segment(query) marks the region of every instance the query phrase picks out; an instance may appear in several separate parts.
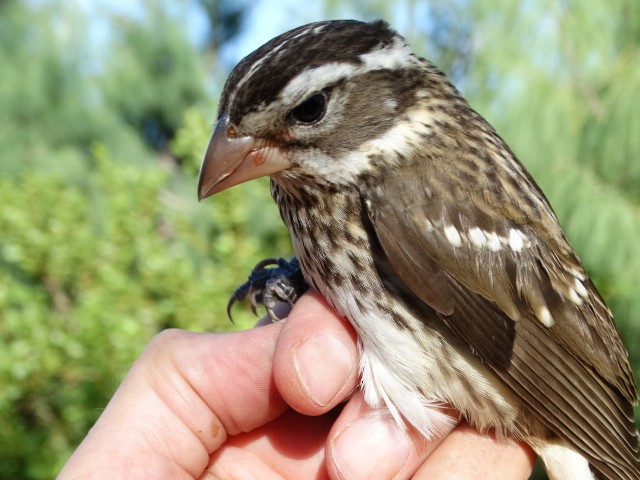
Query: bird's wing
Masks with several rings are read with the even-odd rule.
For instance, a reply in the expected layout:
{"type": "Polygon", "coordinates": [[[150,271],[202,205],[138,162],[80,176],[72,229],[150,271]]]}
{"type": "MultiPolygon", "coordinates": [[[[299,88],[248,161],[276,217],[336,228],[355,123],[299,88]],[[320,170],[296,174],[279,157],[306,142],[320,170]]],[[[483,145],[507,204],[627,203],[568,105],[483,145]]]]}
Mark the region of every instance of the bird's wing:
{"type": "MultiPolygon", "coordinates": [[[[474,191],[460,191],[438,172],[419,167],[403,172],[399,170],[387,176],[363,199],[376,236],[391,268],[415,295],[439,313],[445,324],[530,408],[556,433],[588,455],[591,462],[607,473],[608,465],[623,465],[611,474],[623,478],[637,478],[638,442],[631,405],[636,401],[636,389],[626,352],[609,312],[556,224],[555,236],[546,235],[538,218],[525,218],[515,198],[505,191],[501,198],[499,219],[489,215],[488,194],[479,180],[474,191]],[[441,188],[427,188],[436,181],[444,182],[441,188]],[[436,196],[435,191],[453,196],[447,199],[436,196]],[[627,468],[636,468],[636,473],[625,474],[627,468]],[[629,467],[630,463],[635,456],[635,467],[629,467]]],[[[548,212],[537,212],[555,217],[545,201],[548,212]]],[[[534,183],[527,175],[522,181],[534,183]]]]}

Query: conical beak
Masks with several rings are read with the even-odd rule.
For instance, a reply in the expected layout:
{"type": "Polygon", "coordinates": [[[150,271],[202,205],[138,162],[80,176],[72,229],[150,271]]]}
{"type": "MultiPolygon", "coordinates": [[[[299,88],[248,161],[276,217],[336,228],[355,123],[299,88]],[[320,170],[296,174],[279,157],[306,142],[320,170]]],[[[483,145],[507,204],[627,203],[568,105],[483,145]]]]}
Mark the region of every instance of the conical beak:
{"type": "Polygon", "coordinates": [[[279,148],[270,142],[249,136],[241,136],[230,122],[228,113],[225,113],[218,121],[210,141],[200,170],[198,186],[198,199],[200,200],[238,184],[257,178],[275,173],[288,167],[290,163],[279,148]]]}

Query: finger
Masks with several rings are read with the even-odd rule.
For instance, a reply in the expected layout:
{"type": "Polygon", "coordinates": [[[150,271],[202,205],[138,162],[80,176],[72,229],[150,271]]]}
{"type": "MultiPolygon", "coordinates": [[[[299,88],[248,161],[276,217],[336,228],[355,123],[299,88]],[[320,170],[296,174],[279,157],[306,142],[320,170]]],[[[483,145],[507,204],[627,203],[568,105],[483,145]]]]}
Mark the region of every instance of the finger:
{"type": "Polygon", "coordinates": [[[327,479],[325,464],[325,445],[327,436],[338,413],[334,411],[316,417],[306,416],[290,409],[275,420],[250,432],[229,438],[225,445],[215,452],[206,471],[201,478],[292,479],[327,479]]]}
{"type": "Polygon", "coordinates": [[[411,478],[413,474],[440,443],[455,427],[458,421],[455,411],[432,408],[431,416],[436,434],[431,439],[426,439],[413,430],[399,425],[386,408],[375,410],[366,405],[362,392],[357,392],[349,401],[332,428],[327,446],[327,468],[331,477],[343,479],[392,478],[396,479],[411,478]]]}
{"type": "Polygon", "coordinates": [[[130,476],[137,466],[147,475],[168,478],[193,478],[198,476],[208,464],[210,453],[214,451],[231,435],[252,430],[278,417],[287,407],[275,388],[271,372],[275,345],[281,326],[274,324],[262,328],[224,335],[200,334],[171,330],[158,334],[137,360],[96,424],[65,467],[59,478],[72,478],[86,475],[92,478],[118,478],[118,466],[130,476]]]}
{"type": "Polygon", "coordinates": [[[481,434],[466,423],[461,423],[440,445],[416,473],[413,479],[446,480],[452,480],[462,478],[472,478],[476,480],[490,480],[498,478],[508,480],[525,480],[529,478],[535,462],[536,457],[533,451],[525,444],[506,438],[498,440],[495,435],[481,434]]]}
{"type": "Polygon", "coordinates": [[[355,333],[346,320],[338,316],[316,292],[309,292],[301,297],[284,323],[278,340],[274,357],[274,380],[280,394],[291,407],[302,413],[309,415],[318,415],[326,412],[342,401],[356,388],[358,381],[358,353],[355,333]]]}

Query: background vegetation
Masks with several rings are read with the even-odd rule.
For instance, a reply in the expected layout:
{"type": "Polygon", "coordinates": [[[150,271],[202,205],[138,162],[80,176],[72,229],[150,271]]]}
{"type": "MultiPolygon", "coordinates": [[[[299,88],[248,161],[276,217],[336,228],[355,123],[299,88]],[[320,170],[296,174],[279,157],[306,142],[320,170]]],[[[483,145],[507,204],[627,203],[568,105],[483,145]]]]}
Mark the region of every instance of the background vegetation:
{"type": "Polygon", "coordinates": [[[317,2],[315,7],[296,7],[293,2],[245,4],[222,0],[139,0],[126,5],[58,0],[22,2],[0,1],[0,365],[0,478],[51,479],[97,417],[130,364],[153,335],[165,327],[218,331],[250,325],[252,318],[246,309],[236,309],[236,326],[226,320],[226,300],[255,262],[266,256],[290,253],[288,238],[269,199],[266,183],[240,186],[199,205],[195,199],[196,173],[215,118],[215,102],[226,74],[235,61],[273,35],[308,21],[338,17],[387,18],[417,49],[444,69],[476,108],[496,126],[547,193],[582,260],[614,312],[639,375],[640,359],[640,5],[636,0],[491,1],[481,0],[379,2],[317,2]]]}

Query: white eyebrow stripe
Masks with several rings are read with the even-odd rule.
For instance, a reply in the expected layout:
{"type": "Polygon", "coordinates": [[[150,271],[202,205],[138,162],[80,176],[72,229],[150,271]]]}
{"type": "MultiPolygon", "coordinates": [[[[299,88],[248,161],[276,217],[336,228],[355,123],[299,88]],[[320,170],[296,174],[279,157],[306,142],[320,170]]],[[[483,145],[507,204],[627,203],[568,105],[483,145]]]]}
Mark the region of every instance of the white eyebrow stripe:
{"type": "Polygon", "coordinates": [[[361,63],[334,62],[307,69],[290,80],[280,93],[279,98],[290,100],[293,104],[314,91],[337,82],[345,78],[377,70],[391,70],[409,67],[415,65],[416,61],[415,57],[411,55],[411,48],[397,36],[389,45],[375,49],[359,56],[361,63]]]}

